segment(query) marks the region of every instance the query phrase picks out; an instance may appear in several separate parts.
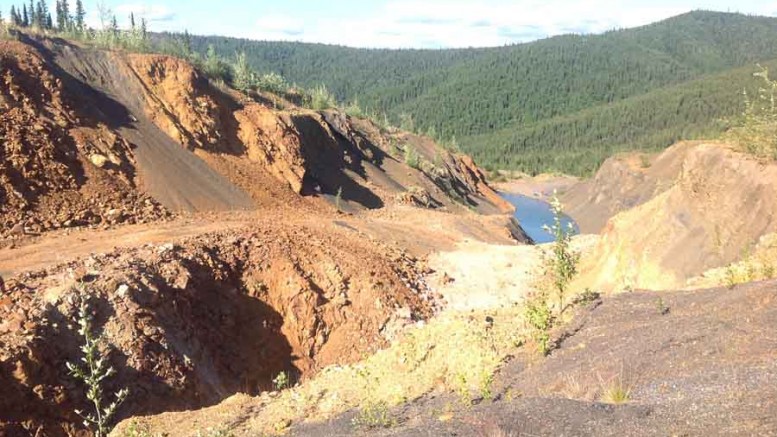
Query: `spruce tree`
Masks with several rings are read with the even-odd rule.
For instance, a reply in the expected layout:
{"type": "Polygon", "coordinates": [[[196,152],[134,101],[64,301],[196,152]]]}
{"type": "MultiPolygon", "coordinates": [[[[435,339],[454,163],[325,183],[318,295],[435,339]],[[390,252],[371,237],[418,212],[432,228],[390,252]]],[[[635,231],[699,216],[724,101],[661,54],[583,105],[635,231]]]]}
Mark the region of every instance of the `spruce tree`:
{"type": "Polygon", "coordinates": [[[57,28],[61,31],[62,31],[64,27],[62,11],[61,4],[60,0],[57,0],[55,4],[55,11],[57,18],[57,28]]]}
{"type": "Polygon", "coordinates": [[[117,43],[119,40],[119,29],[116,16],[114,14],[111,19],[109,30],[110,36],[112,40],[112,43],[117,43]]]}
{"type": "Polygon", "coordinates": [[[49,29],[53,28],[50,11],[48,10],[48,6],[45,0],[39,0],[40,10],[40,15],[39,19],[41,28],[49,29]]]}
{"type": "Polygon", "coordinates": [[[141,50],[145,51],[148,47],[147,23],[145,18],[141,18],[140,35],[140,41],[141,39],[140,46],[141,50]]]}
{"type": "Polygon", "coordinates": [[[33,26],[37,24],[38,20],[36,12],[36,9],[33,0],[30,0],[28,8],[29,19],[28,22],[28,26],[32,27],[33,26]]]}
{"type": "Polygon", "coordinates": [[[43,4],[42,0],[39,0],[35,8],[35,17],[33,21],[34,26],[38,27],[40,29],[45,29],[46,16],[43,10],[43,4]]]}
{"type": "Polygon", "coordinates": [[[69,9],[68,0],[60,0],[60,4],[62,15],[62,20],[64,27],[60,30],[69,30],[71,27],[71,19],[69,9]]]}
{"type": "Polygon", "coordinates": [[[86,13],[83,6],[82,0],[76,0],[75,21],[75,25],[78,31],[80,32],[84,31],[85,27],[85,19],[86,13]]]}
{"type": "Polygon", "coordinates": [[[30,16],[27,10],[27,8],[26,4],[23,4],[23,10],[21,26],[24,27],[28,27],[30,24],[30,16]]]}
{"type": "Polygon", "coordinates": [[[20,21],[18,17],[18,14],[14,6],[12,4],[10,14],[10,18],[11,24],[16,25],[16,26],[20,25],[20,21]]]}

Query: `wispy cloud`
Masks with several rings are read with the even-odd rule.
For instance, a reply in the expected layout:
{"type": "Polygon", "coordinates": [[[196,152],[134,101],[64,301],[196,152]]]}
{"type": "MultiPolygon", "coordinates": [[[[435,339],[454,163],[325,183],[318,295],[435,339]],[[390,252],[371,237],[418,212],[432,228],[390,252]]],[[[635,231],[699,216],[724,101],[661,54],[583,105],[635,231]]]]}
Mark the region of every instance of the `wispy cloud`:
{"type": "MultiPolygon", "coordinates": [[[[115,16],[120,27],[128,27],[130,14],[134,14],[136,20],[139,22],[141,18],[145,18],[153,28],[155,30],[167,30],[175,27],[178,16],[170,7],[159,4],[131,3],[127,3],[117,5],[111,9],[108,5],[104,11],[107,16],[102,18],[110,20],[112,16],[115,16]]],[[[86,19],[87,25],[96,28],[100,28],[104,24],[100,16],[100,12],[97,7],[87,9],[88,13],[86,19]]]]}
{"type": "Polygon", "coordinates": [[[325,20],[303,22],[286,17],[272,17],[261,20],[257,27],[245,36],[260,39],[286,39],[367,47],[429,47],[438,48],[451,47],[494,46],[537,39],[565,33],[590,33],[645,24],[687,11],[687,7],[671,4],[662,6],[644,2],[638,7],[624,7],[624,0],[589,0],[585,2],[571,2],[564,0],[536,0],[520,1],[494,0],[483,2],[456,0],[429,0],[422,2],[402,0],[385,2],[375,15],[356,19],[338,18],[336,22],[325,20]]]}
{"type": "MultiPolygon", "coordinates": [[[[126,23],[126,17],[132,12],[154,23],[153,30],[188,30],[195,33],[216,34],[264,40],[285,40],[326,43],[360,47],[417,48],[482,47],[529,41],[567,33],[587,34],[643,25],[696,9],[706,9],[777,16],[773,0],[660,0],[426,0],[422,1],[400,0],[330,0],[326,3],[312,0],[289,2],[257,0],[249,5],[235,4],[236,0],[221,0],[231,15],[237,10],[244,14],[237,20],[222,20],[202,11],[204,0],[124,0],[131,2],[114,7],[120,23],[126,23]],[[164,6],[183,2],[180,9],[164,6]]],[[[97,14],[93,13],[89,20],[99,26],[97,14]]]]}
{"type": "Polygon", "coordinates": [[[137,17],[142,17],[151,22],[168,22],[173,20],[176,18],[176,14],[167,6],[156,4],[150,4],[134,3],[132,4],[123,4],[116,7],[115,12],[118,17],[127,17],[132,13],[137,17]]]}

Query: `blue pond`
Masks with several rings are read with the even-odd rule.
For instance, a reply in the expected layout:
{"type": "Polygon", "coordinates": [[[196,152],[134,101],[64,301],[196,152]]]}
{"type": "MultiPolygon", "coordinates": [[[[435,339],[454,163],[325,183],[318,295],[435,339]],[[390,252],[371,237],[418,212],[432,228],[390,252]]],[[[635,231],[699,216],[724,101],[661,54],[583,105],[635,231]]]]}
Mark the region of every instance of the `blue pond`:
{"type": "MultiPolygon", "coordinates": [[[[525,232],[538,244],[545,243],[553,241],[554,237],[543,229],[543,225],[551,225],[553,221],[553,214],[548,203],[541,200],[518,194],[504,193],[500,193],[503,198],[515,206],[516,210],[514,216],[520,223],[525,232]]],[[[578,228],[575,222],[569,217],[565,215],[562,219],[563,226],[568,226],[567,223],[572,223],[577,234],[578,228]]]]}

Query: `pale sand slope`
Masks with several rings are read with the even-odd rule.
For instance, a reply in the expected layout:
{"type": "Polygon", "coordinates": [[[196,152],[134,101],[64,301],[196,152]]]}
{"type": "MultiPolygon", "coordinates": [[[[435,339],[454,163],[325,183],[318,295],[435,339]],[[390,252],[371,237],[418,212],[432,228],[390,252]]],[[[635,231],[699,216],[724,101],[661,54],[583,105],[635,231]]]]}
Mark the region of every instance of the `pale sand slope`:
{"type": "MultiPolygon", "coordinates": [[[[428,260],[429,266],[436,272],[430,279],[430,284],[444,297],[447,311],[465,311],[504,308],[522,302],[526,295],[532,288],[532,282],[541,269],[542,252],[551,248],[550,244],[512,246],[498,245],[472,241],[465,241],[458,244],[456,250],[431,254],[428,260]]],[[[587,254],[595,246],[599,239],[598,235],[581,235],[573,238],[572,249],[587,254]]]]}

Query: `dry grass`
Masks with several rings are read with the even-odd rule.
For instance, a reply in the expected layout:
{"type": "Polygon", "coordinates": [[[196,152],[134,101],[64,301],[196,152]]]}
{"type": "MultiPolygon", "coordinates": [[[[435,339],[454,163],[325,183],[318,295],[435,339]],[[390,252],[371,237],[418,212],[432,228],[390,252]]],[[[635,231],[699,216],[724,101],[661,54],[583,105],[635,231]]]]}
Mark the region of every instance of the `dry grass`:
{"type": "Polygon", "coordinates": [[[335,366],[325,369],[312,380],[281,393],[277,398],[269,400],[251,421],[249,428],[258,432],[273,433],[272,424],[290,420],[322,420],[356,408],[365,426],[384,426],[393,422],[386,409],[431,392],[457,392],[466,401],[475,396],[489,397],[494,373],[512,351],[524,341],[519,307],[512,307],[495,313],[453,313],[445,314],[423,326],[412,328],[396,343],[359,363],[348,366],[335,366]],[[362,414],[376,404],[381,406],[379,414],[362,414]],[[486,315],[493,318],[493,324],[485,323],[486,315]]]}
{"type": "Polygon", "coordinates": [[[600,401],[609,404],[623,404],[630,401],[631,393],[631,388],[623,382],[622,377],[615,377],[602,387],[602,393],[601,391],[600,401]]]}
{"type": "Polygon", "coordinates": [[[763,237],[749,254],[745,253],[741,260],[724,267],[709,270],[702,275],[688,281],[689,288],[724,286],[732,288],[736,285],[750,282],[777,278],[777,234],[770,234],[763,237]]]}

